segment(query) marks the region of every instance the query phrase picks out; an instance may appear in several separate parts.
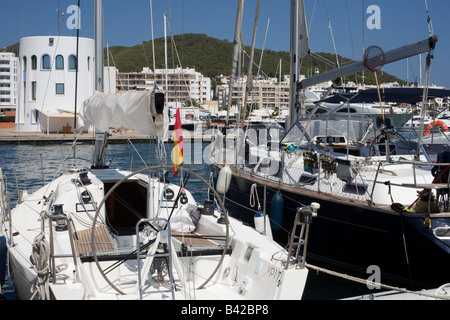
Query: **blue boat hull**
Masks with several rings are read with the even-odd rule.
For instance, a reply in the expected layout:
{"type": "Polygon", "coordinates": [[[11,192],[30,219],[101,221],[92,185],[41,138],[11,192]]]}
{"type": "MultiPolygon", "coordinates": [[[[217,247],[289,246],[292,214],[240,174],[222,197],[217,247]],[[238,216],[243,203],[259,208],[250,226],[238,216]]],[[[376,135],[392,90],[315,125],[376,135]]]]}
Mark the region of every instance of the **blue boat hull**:
{"type": "MultiPolygon", "coordinates": [[[[332,197],[313,192],[306,192],[299,188],[285,188],[281,186],[284,202],[283,224],[281,230],[273,233],[274,239],[282,245],[286,244],[298,207],[316,202],[320,203],[321,207],[310,228],[307,256],[307,262],[343,272],[366,279],[371,275],[369,267],[376,266],[381,270],[381,283],[413,289],[434,288],[450,281],[450,245],[434,237],[431,230],[424,227],[424,218],[406,217],[394,211],[359,205],[348,201],[338,201],[332,197]]],[[[233,200],[227,202],[231,215],[251,225],[254,213],[252,210],[243,210],[243,206],[249,207],[249,192],[251,185],[259,182],[257,178],[240,175],[234,175],[227,198],[233,200]],[[234,211],[233,202],[238,203],[234,211]]],[[[278,185],[271,186],[266,183],[266,208],[270,212],[272,198],[278,190],[278,185]]],[[[259,199],[264,199],[264,188],[262,182],[258,187],[259,199]]],[[[450,224],[449,218],[432,223],[450,224]]]]}

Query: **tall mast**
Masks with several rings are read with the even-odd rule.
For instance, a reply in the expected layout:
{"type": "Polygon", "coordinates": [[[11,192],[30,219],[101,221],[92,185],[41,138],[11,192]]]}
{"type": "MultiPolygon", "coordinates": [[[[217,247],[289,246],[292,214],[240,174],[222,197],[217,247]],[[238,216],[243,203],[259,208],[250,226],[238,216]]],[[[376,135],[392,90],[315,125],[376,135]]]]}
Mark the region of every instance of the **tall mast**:
{"type": "Polygon", "coordinates": [[[103,44],[104,46],[103,33],[103,0],[95,0],[95,73],[96,71],[95,77],[96,81],[95,82],[95,90],[100,92],[104,91],[103,71],[104,65],[104,51],[103,44]]]}
{"type": "Polygon", "coordinates": [[[239,50],[242,45],[241,41],[242,41],[241,35],[242,21],[243,16],[244,0],[238,0],[238,8],[237,12],[235,29],[234,42],[232,61],[232,67],[229,84],[229,93],[227,113],[226,120],[226,124],[228,124],[229,118],[229,114],[232,103],[232,92],[235,80],[239,58],[239,50]]]}
{"type": "Polygon", "coordinates": [[[290,56],[290,64],[291,68],[290,75],[290,111],[287,128],[289,128],[296,122],[297,116],[297,107],[299,102],[297,88],[297,83],[300,77],[300,64],[303,57],[309,53],[309,43],[306,19],[304,4],[304,0],[291,0],[291,25],[290,56]]]}
{"type": "Polygon", "coordinates": [[[166,105],[168,108],[168,98],[169,94],[168,83],[168,53],[167,34],[167,14],[164,14],[164,29],[165,57],[165,80],[166,96],[165,94],[166,105]]]}
{"type": "Polygon", "coordinates": [[[256,38],[256,34],[259,16],[260,4],[261,0],[258,0],[256,10],[254,26],[252,41],[251,51],[250,58],[248,66],[247,81],[246,89],[244,93],[243,108],[240,113],[239,118],[244,117],[242,116],[246,114],[246,112],[247,106],[246,108],[248,96],[251,92],[253,88],[253,74],[252,70],[254,58],[254,51],[256,38]]]}
{"type": "MultiPolygon", "coordinates": [[[[103,20],[103,0],[95,0],[95,16],[94,14],[95,22],[95,90],[99,92],[104,92],[104,53],[103,20]]],[[[95,143],[93,159],[93,168],[101,169],[107,167],[105,160],[105,152],[107,145],[108,135],[106,132],[100,133],[96,132],[96,136],[95,143]]]]}

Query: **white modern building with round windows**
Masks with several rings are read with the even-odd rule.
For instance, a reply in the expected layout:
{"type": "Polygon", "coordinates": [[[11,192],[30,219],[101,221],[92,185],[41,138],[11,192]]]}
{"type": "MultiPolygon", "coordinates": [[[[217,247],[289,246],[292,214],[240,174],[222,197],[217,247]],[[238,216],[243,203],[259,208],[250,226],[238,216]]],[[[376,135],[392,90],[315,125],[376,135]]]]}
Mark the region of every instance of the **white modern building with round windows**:
{"type": "MultiPolygon", "coordinates": [[[[83,102],[94,93],[95,85],[95,43],[93,39],[79,38],[78,53],[77,55],[77,38],[73,37],[54,36],[39,36],[35,37],[28,37],[20,39],[20,46],[19,61],[20,65],[19,86],[19,96],[16,117],[16,131],[58,133],[72,131],[75,123],[74,117],[82,108],[83,102]],[[75,81],[78,73],[78,82],[75,81]],[[77,98],[74,96],[77,91],[77,98]]],[[[76,118],[77,129],[83,125],[82,119],[76,118]]]]}

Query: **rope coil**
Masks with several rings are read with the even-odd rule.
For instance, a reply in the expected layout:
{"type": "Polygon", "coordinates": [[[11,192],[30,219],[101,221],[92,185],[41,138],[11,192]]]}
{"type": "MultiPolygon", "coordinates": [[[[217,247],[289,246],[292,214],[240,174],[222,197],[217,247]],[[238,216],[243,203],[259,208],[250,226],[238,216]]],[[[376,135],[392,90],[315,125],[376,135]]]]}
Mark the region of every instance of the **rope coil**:
{"type": "Polygon", "coordinates": [[[45,238],[45,224],[47,213],[46,211],[42,211],[40,215],[41,217],[41,232],[36,237],[33,242],[32,249],[32,253],[31,257],[35,272],[37,273],[37,278],[31,289],[31,291],[33,294],[30,299],[32,301],[37,295],[40,300],[50,300],[49,283],[50,270],[48,262],[50,257],[50,247],[48,243],[45,238]]]}

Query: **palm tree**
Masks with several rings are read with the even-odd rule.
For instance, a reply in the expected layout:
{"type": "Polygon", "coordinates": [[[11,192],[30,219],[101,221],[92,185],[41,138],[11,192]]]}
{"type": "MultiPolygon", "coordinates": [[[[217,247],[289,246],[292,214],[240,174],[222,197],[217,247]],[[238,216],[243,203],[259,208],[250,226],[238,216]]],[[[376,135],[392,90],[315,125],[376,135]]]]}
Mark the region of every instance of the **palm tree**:
{"type": "Polygon", "coordinates": [[[198,100],[192,98],[187,100],[183,103],[183,107],[196,107],[200,108],[201,106],[198,100]]]}

